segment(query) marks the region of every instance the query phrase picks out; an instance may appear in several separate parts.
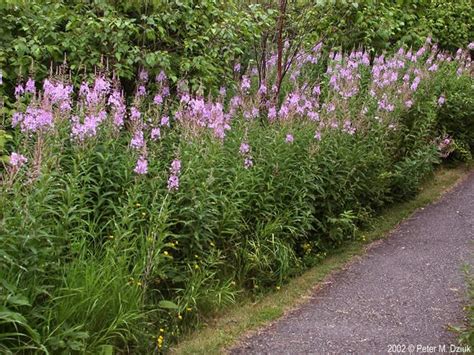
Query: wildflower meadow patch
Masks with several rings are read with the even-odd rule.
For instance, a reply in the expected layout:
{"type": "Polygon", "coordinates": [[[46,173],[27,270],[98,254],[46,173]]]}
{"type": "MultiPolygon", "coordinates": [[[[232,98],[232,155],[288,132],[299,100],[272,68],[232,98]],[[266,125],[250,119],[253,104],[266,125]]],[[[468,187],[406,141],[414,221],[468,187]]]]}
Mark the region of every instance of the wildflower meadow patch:
{"type": "Polygon", "coordinates": [[[420,49],[404,48],[375,56],[361,49],[346,53],[332,50],[319,43],[307,51],[299,51],[286,69],[285,79],[277,86],[277,54],[269,55],[264,65],[265,77],[260,66],[235,64],[233,81],[224,83],[215,94],[192,91],[184,78],[173,85],[163,70],[154,78],[144,69],[138,73],[133,97],[126,97],[114,73],[98,69],[94,78],[75,87],[65,64],[39,84],[31,78],[19,81],[12,95],[17,99],[8,113],[8,139],[1,177],[0,280],[0,350],[7,352],[97,352],[109,347],[123,352],[144,353],[160,352],[210,314],[233,302],[242,290],[257,293],[276,288],[324,256],[328,250],[354,238],[358,229],[386,204],[413,196],[422,181],[442,159],[468,156],[472,148],[472,100],[474,96],[471,54],[467,48],[452,54],[441,50],[428,39],[420,49]]]}

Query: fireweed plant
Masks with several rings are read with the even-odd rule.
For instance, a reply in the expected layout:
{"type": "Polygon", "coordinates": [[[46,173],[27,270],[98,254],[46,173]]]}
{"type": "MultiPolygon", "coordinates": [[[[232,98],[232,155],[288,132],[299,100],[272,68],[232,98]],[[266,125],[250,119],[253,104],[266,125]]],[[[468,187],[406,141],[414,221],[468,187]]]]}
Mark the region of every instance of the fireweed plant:
{"type": "Polygon", "coordinates": [[[0,320],[0,351],[5,352],[96,352],[102,350],[143,353],[164,351],[178,336],[221,307],[231,303],[242,289],[258,292],[275,287],[323,257],[329,249],[355,237],[356,229],[387,203],[410,197],[435,164],[454,151],[458,131],[448,131],[440,118],[449,116],[450,99],[465,102],[474,96],[470,52],[461,49],[454,55],[439,50],[428,41],[419,49],[400,49],[392,55],[381,54],[373,59],[363,49],[345,53],[326,50],[320,43],[309,51],[299,53],[288,69],[278,96],[275,84],[276,55],[268,57],[266,82],[260,82],[257,69],[251,67],[243,74],[239,64],[235,68],[236,82],[228,83],[213,97],[191,92],[184,80],[171,90],[165,72],[151,79],[146,71],[139,72],[134,97],[127,101],[118,82],[104,73],[97,73],[95,80],[74,88],[64,67],[40,84],[28,79],[15,88],[17,102],[10,118],[12,139],[8,146],[10,156],[1,173],[0,320]]]}

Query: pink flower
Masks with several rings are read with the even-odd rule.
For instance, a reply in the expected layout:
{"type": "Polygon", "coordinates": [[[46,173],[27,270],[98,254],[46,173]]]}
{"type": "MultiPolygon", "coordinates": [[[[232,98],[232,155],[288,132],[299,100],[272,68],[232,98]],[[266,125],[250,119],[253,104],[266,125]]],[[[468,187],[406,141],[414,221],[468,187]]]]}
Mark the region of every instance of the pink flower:
{"type": "Polygon", "coordinates": [[[82,124],[78,116],[72,116],[71,119],[72,124],[71,129],[71,136],[76,139],[80,141],[96,136],[100,123],[106,118],[106,111],[102,111],[97,114],[86,115],[82,124]]]}
{"type": "Polygon", "coordinates": [[[428,71],[433,72],[438,70],[438,66],[436,63],[434,64],[428,68],[428,71]]]}
{"type": "Polygon", "coordinates": [[[181,161],[177,159],[176,159],[172,161],[170,170],[173,175],[178,175],[180,173],[181,167],[181,161]]]}
{"type": "Polygon", "coordinates": [[[25,114],[15,117],[15,119],[21,119],[21,132],[36,132],[40,130],[44,130],[53,127],[53,115],[51,111],[40,108],[28,106],[25,114]]]}
{"type": "MultiPolygon", "coordinates": [[[[51,102],[50,103],[54,105],[58,105],[62,111],[69,111],[71,108],[71,95],[73,91],[72,85],[67,85],[60,81],[50,80],[46,79],[43,84],[44,97],[51,102]]],[[[87,84],[83,83],[80,90],[80,97],[86,97],[89,90],[87,84]]]]}
{"type": "Polygon", "coordinates": [[[141,113],[140,112],[136,107],[132,107],[130,110],[131,114],[130,115],[132,120],[137,120],[141,117],[141,113]]]}
{"type": "Polygon", "coordinates": [[[161,119],[161,123],[160,121],[161,126],[165,126],[169,127],[170,125],[169,121],[169,117],[167,116],[163,116],[161,119]]]}
{"type": "Polygon", "coordinates": [[[9,163],[13,168],[18,169],[26,163],[27,163],[28,159],[24,156],[15,152],[12,152],[9,159],[9,163]]]}
{"type": "Polygon", "coordinates": [[[168,190],[171,191],[175,191],[179,189],[179,176],[181,168],[181,161],[178,159],[174,159],[171,164],[170,169],[170,173],[171,173],[168,180],[168,190]]]}
{"type": "Polygon", "coordinates": [[[142,130],[137,130],[134,134],[130,143],[130,146],[135,149],[138,149],[144,146],[145,142],[144,141],[144,135],[142,130]]]}
{"type": "Polygon", "coordinates": [[[140,156],[138,160],[134,169],[134,172],[140,175],[142,175],[147,174],[148,170],[148,163],[145,157],[141,156],[140,156]]]}
{"type": "Polygon", "coordinates": [[[33,95],[36,91],[35,85],[35,81],[33,79],[29,78],[25,86],[25,92],[33,93],[33,95]]]}
{"type": "Polygon", "coordinates": [[[416,91],[420,82],[421,78],[417,76],[413,81],[412,86],[411,84],[411,89],[412,91],[416,91]]]}
{"type": "Polygon", "coordinates": [[[179,188],[179,177],[175,175],[171,175],[168,180],[168,186],[167,186],[169,191],[177,191],[179,188]]]}
{"type": "Polygon", "coordinates": [[[445,99],[444,95],[441,95],[438,99],[438,105],[441,106],[445,103],[445,99]]]}
{"type": "Polygon", "coordinates": [[[142,97],[146,95],[146,89],[144,85],[140,85],[137,90],[137,95],[138,97],[142,97]]]}
{"type": "Polygon", "coordinates": [[[250,147],[248,143],[242,142],[240,146],[239,153],[240,151],[240,154],[244,155],[250,152],[250,147]]]}
{"type": "Polygon", "coordinates": [[[24,87],[20,84],[18,84],[15,88],[15,97],[18,98],[22,95],[25,91],[24,87]]]}
{"type": "Polygon", "coordinates": [[[108,103],[110,106],[112,110],[113,116],[113,123],[116,128],[121,128],[124,124],[124,116],[125,118],[126,109],[125,102],[123,96],[118,90],[114,90],[110,96],[109,95],[108,103]]]}
{"type": "Polygon", "coordinates": [[[165,81],[167,78],[167,77],[164,71],[162,70],[156,77],[156,79],[155,77],[156,82],[160,83],[165,81]]]}
{"type": "Polygon", "coordinates": [[[329,103],[326,107],[326,111],[329,113],[334,111],[335,109],[335,104],[333,103],[329,103]]]}
{"type": "Polygon", "coordinates": [[[315,139],[319,141],[321,140],[321,132],[317,131],[314,136],[315,139]]]}
{"type": "Polygon", "coordinates": [[[308,118],[313,121],[319,121],[320,117],[319,119],[319,114],[318,112],[310,111],[308,113],[308,118]]]}
{"type": "Polygon", "coordinates": [[[15,127],[23,121],[24,117],[23,113],[19,112],[15,112],[12,116],[12,127],[15,127]]]}
{"type": "Polygon", "coordinates": [[[286,137],[285,142],[288,143],[292,143],[294,140],[294,138],[292,134],[287,134],[286,137]]]}
{"type": "Polygon", "coordinates": [[[151,131],[151,139],[155,141],[156,140],[161,138],[161,133],[160,128],[153,128],[151,131]]]}
{"type": "Polygon", "coordinates": [[[139,79],[144,82],[148,81],[148,72],[145,70],[141,70],[139,74],[139,79]]]}
{"type": "Polygon", "coordinates": [[[250,78],[247,76],[245,74],[242,78],[241,87],[242,91],[246,93],[250,90],[251,85],[250,78]]]}
{"type": "Polygon", "coordinates": [[[352,124],[350,120],[345,120],[344,124],[343,125],[343,131],[351,135],[352,135],[356,132],[356,128],[352,126],[352,124]]]}
{"type": "Polygon", "coordinates": [[[153,100],[156,105],[161,105],[163,103],[163,99],[162,95],[158,94],[156,94],[154,98],[154,100],[153,100]]]}
{"type": "Polygon", "coordinates": [[[250,157],[246,157],[244,161],[244,166],[247,170],[248,169],[253,166],[253,162],[252,157],[248,156],[250,157]]]}
{"type": "Polygon", "coordinates": [[[314,87],[312,91],[313,95],[318,96],[321,94],[321,90],[320,85],[318,85],[314,87]]]}
{"type": "Polygon", "coordinates": [[[277,116],[277,111],[275,106],[271,106],[268,111],[268,119],[271,121],[275,120],[277,116]]]}

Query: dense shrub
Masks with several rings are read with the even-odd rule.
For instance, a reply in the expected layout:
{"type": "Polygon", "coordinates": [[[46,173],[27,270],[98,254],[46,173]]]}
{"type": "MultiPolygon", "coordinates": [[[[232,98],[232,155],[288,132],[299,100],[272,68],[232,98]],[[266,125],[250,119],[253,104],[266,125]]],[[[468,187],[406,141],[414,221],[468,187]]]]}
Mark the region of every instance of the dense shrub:
{"type": "Polygon", "coordinates": [[[66,58],[74,73],[81,73],[97,66],[113,70],[116,76],[125,81],[125,89],[129,91],[134,76],[140,67],[165,69],[172,81],[187,77],[195,90],[201,85],[209,87],[218,85],[222,77],[231,78],[231,63],[251,48],[252,41],[257,40],[262,28],[270,23],[271,15],[256,4],[239,10],[233,1],[210,0],[158,1],[8,1],[0,3],[2,18],[0,25],[0,64],[7,87],[13,87],[18,77],[33,73],[37,79],[42,79],[49,73],[51,64],[58,65],[66,58]]]}
{"type": "Polygon", "coordinates": [[[269,81],[259,83],[257,70],[252,68],[213,97],[194,92],[184,80],[178,82],[176,95],[170,93],[169,80],[163,72],[152,81],[146,71],[140,71],[132,103],[126,105],[119,83],[99,71],[94,80],[74,87],[66,70],[61,68],[38,88],[33,79],[16,86],[14,110],[8,117],[13,135],[6,145],[10,157],[1,174],[0,282],[0,351],[96,352],[117,350],[139,353],[159,351],[210,313],[234,301],[240,290],[263,290],[277,286],[326,254],[329,249],[355,237],[358,228],[387,203],[409,197],[457,139],[468,139],[462,125],[450,131],[444,119],[453,110],[461,91],[472,86],[471,61],[467,51],[460,51],[456,59],[426,42],[418,51],[401,49],[391,56],[380,55],[372,59],[363,51],[325,53],[319,45],[309,52],[300,52],[290,68],[279,99],[274,96],[275,55],[270,55],[266,63],[269,81]],[[443,135],[452,132],[456,139],[443,135]]]}
{"type": "MultiPolygon", "coordinates": [[[[62,63],[65,56],[74,74],[73,79],[78,84],[84,71],[89,71],[96,66],[108,67],[120,78],[127,93],[132,90],[134,76],[142,66],[153,72],[157,68],[165,69],[172,81],[186,77],[195,90],[201,85],[207,89],[217,88],[222,80],[230,80],[232,63],[241,58],[246,65],[248,59],[260,54],[262,38],[274,42],[278,8],[277,3],[257,0],[245,1],[201,0],[122,1],[106,0],[82,1],[17,1],[7,0],[0,3],[2,18],[0,25],[0,66],[8,89],[13,88],[18,77],[32,75],[38,80],[46,78],[52,66],[62,63]]],[[[361,45],[374,53],[404,46],[420,46],[429,35],[444,49],[454,50],[473,39],[474,11],[470,0],[444,0],[394,1],[390,0],[324,1],[289,1],[287,5],[284,38],[304,46],[309,46],[321,38],[332,45],[351,50],[361,45]]]]}
{"type": "Polygon", "coordinates": [[[471,41],[473,37],[474,10],[471,1],[467,0],[375,0],[363,0],[359,1],[347,1],[343,13],[340,4],[335,6],[332,2],[321,1],[328,4],[324,7],[337,8],[343,14],[335,24],[335,29],[332,36],[337,44],[349,49],[362,44],[367,48],[375,52],[383,50],[389,50],[402,44],[417,47],[423,44],[426,37],[431,36],[439,44],[441,48],[453,51],[471,41]]]}

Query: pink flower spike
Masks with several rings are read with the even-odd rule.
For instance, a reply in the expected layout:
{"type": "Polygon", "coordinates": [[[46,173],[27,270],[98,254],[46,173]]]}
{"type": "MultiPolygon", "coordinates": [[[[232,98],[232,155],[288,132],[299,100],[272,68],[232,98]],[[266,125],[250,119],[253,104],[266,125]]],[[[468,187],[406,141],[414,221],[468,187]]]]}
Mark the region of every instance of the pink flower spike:
{"type": "Polygon", "coordinates": [[[161,138],[161,133],[160,128],[153,128],[151,131],[151,139],[155,141],[156,141],[156,140],[161,138]]]}
{"type": "Polygon", "coordinates": [[[250,147],[248,143],[242,142],[244,143],[241,143],[239,151],[242,155],[246,154],[250,152],[250,147]]]}
{"type": "Polygon", "coordinates": [[[253,166],[253,162],[252,157],[246,157],[244,161],[244,167],[247,169],[251,168],[253,166]]]}
{"type": "Polygon", "coordinates": [[[29,78],[25,86],[25,92],[33,93],[33,95],[36,91],[35,85],[35,81],[33,79],[29,78]]]}
{"type": "Polygon", "coordinates": [[[177,159],[176,159],[172,161],[170,170],[173,175],[178,175],[180,173],[181,167],[181,161],[177,159]]]}
{"type": "Polygon", "coordinates": [[[18,169],[26,163],[27,163],[28,159],[24,156],[15,152],[12,152],[9,159],[9,164],[16,169],[18,169]]]}
{"type": "Polygon", "coordinates": [[[142,130],[137,130],[134,134],[130,143],[130,146],[135,149],[138,149],[144,146],[145,143],[144,139],[144,135],[142,130]]]}
{"type": "Polygon", "coordinates": [[[24,85],[18,84],[15,88],[15,97],[18,98],[25,92],[25,90],[23,86],[24,85]]]}
{"type": "Polygon", "coordinates": [[[291,134],[287,134],[286,137],[285,142],[288,143],[293,143],[294,139],[293,135],[291,134]]]}
{"type": "Polygon", "coordinates": [[[438,99],[438,105],[441,106],[445,103],[446,100],[445,99],[444,95],[441,95],[438,99]]]}
{"type": "Polygon", "coordinates": [[[161,119],[161,123],[160,121],[161,126],[165,126],[170,127],[169,118],[168,116],[163,116],[161,119]]]}
{"type": "Polygon", "coordinates": [[[165,81],[167,78],[167,77],[164,71],[162,69],[159,74],[155,77],[156,82],[160,83],[165,81]]]}
{"type": "Polygon", "coordinates": [[[158,94],[156,94],[153,101],[154,101],[155,104],[159,106],[160,105],[163,103],[163,99],[162,95],[158,94]]]}
{"type": "Polygon", "coordinates": [[[138,160],[135,169],[134,167],[134,172],[140,175],[144,175],[147,174],[148,170],[148,163],[145,157],[141,156],[140,156],[138,160]]]}
{"type": "Polygon", "coordinates": [[[171,175],[168,180],[168,190],[171,191],[177,191],[179,188],[179,177],[176,175],[171,175]]]}
{"type": "Polygon", "coordinates": [[[148,81],[148,72],[145,70],[141,70],[139,74],[139,79],[144,82],[148,81]]]}

